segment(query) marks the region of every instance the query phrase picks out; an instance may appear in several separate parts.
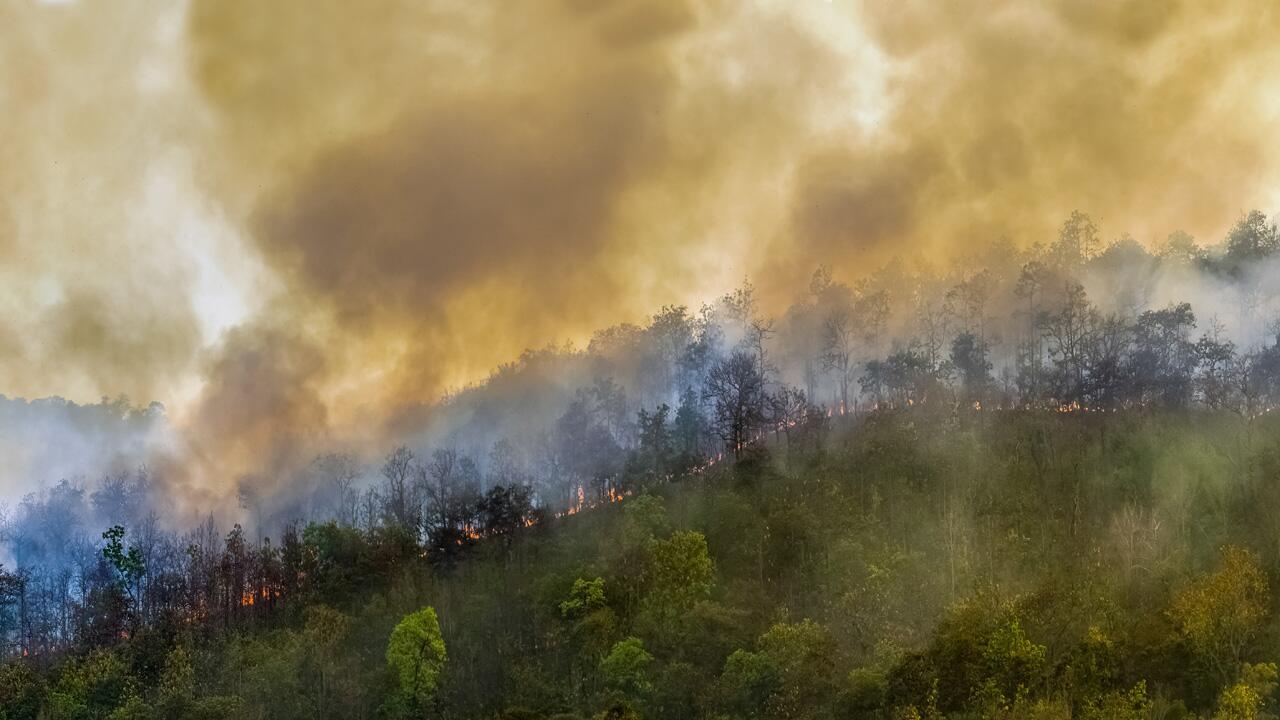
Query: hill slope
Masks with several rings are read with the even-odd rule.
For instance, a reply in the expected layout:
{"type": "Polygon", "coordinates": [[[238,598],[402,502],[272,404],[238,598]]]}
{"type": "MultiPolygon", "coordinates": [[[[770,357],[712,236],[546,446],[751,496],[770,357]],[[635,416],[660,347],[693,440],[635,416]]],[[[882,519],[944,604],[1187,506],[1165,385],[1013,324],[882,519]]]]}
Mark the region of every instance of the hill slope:
{"type": "MultiPolygon", "coordinates": [[[[227,598],[223,608],[172,609],[47,668],[32,661],[11,663],[0,674],[0,717],[94,717],[505,717],[788,718],[861,717],[1176,717],[1269,706],[1278,618],[1269,589],[1279,568],[1280,434],[1273,419],[1246,421],[1228,413],[1085,413],[944,411],[917,408],[810,426],[745,453],[742,458],[583,512],[463,543],[454,552],[421,552],[412,537],[391,527],[369,533],[336,525],[315,525],[258,546],[233,531],[212,560],[212,578],[238,572],[275,573],[259,594],[227,598]],[[445,653],[429,683],[411,692],[387,661],[388,638],[401,619],[427,605],[434,608],[445,653]]],[[[112,604],[99,597],[86,622],[107,622],[112,604]]]]}

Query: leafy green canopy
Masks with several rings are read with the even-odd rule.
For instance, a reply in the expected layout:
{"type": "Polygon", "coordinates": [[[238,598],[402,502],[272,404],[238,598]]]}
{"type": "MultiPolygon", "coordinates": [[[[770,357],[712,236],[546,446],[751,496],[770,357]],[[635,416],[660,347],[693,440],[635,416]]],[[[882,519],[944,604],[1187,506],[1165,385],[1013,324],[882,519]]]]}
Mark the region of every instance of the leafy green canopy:
{"type": "Polygon", "coordinates": [[[405,617],[393,630],[387,646],[386,659],[397,680],[400,694],[409,704],[419,707],[428,706],[437,690],[438,679],[446,660],[446,651],[435,609],[431,607],[425,607],[405,617]]]}

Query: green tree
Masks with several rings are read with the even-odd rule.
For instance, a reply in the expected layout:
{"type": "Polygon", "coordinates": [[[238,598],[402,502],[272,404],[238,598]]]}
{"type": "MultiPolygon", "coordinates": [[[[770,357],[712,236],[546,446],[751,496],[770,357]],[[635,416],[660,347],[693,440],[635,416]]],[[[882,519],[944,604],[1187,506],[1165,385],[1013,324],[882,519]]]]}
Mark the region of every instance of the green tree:
{"type": "Polygon", "coordinates": [[[130,677],[127,665],[116,653],[104,650],[95,650],[86,656],[75,660],[63,667],[59,676],[46,697],[40,717],[50,720],[79,720],[83,718],[104,718],[123,705],[128,705],[137,692],[134,678],[130,677]]]}
{"type": "Polygon", "coordinates": [[[1267,579],[1254,554],[1237,547],[1229,546],[1223,550],[1218,570],[1199,578],[1180,591],[1174,598],[1169,615],[1187,645],[1224,684],[1235,677],[1250,644],[1267,618],[1270,605],[1270,593],[1267,579]]]}
{"type": "Polygon", "coordinates": [[[652,686],[648,677],[649,668],[654,657],[646,651],[641,640],[635,637],[628,637],[614,645],[608,654],[600,663],[600,669],[606,683],[611,687],[624,693],[634,699],[650,691],[652,686]]]}
{"type": "Polygon", "coordinates": [[[1013,619],[996,629],[988,639],[982,654],[985,683],[980,691],[983,704],[1002,706],[1031,695],[1043,682],[1047,671],[1045,646],[1035,643],[1027,637],[1018,620],[1013,619]]]}
{"type": "Polygon", "coordinates": [[[598,577],[593,579],[576,578],[568,598],[559,605],[561,616],[570,623],[570,633],[580,653],[578,660],[584,670],[594,667],[606,652],[617,635],[616,629],[617,619],[612,609],[607,606],[604,579],[598,577]]]}
{"type": "Polygon", "coordinates": [[[328,606],[318,605],[307,607],[304,611],[303,645],[305,667],[309,676],[307,684],[315,711],[316,717],[328,717],[334,714],[335,695],[340,687],[350,680],[349,673],[344,678],[344,646],[350,631],[350,620],[342,613],[328,606]]]}
{"type": "Polygon", "coordinates": [[[798,623],[777,623],[759,637],[757,653],[738,649],[727,658],[717,689],[720,703],[727,712],[744,717],[797,718],[817,717],[832,704],[839,689],[835,644],[824,627],[808,619],[798,623]]]}
{"type": "Polygon", "coordinates": [[[1078,716],[1085,720],[1144,720],[1151,716],[1152,703],[1147,693],[1145,682],[1140,681],[1127,691],[1110,691],[1089,699],[1083,704],[1078,716]]]}
{"type": "Polygon", "coordinates": [[[625,502],[622,536],[625,546],[630,548],[643,547],[656,537],[667,534],[670,529],[665,507],[659,498],[649,494],[641,494],[625,502]]]}
{"type": "Polygon", "coordinates": [[[263,717],[269,715],[275,718],[310,718],[315,713],[300,679],[301,659],[305,652],[300,633],[283,630],[263,634],[247,633],[236,635],[220,654],[222,659],[222,685],[244,702],[245,715],[263,717]]]}
{"type": "Polygon", "coordinates": [[[1243,666],[1239,681],[1223,690],[1219,697],[1217,710],[1211,720],[1270,720],[1276,716],[1263,712],[1277,685],[1277,667],[1273,662],[1253,665],[1247,664],[1243,666]]]}
{"type": "Polygon", "coordinates": [[[122,586],[134,602],[138,601],[139,584],[146,571],[141,550],[135,545],[131,545],[126,548],[123,541],[126,532],[123,526],[116,524],[103,533],[102,538],[107,541],[102,551],[104,558],[109,561],[120,577],[122,586]]]}
{"type": "Polygon", "coordinates": [[[779,670],[772,658],[764,654],[740,649],[735,651],[726,659],[723,671],[716,685],[718,700],[722,708],[733,716],[748,718],[759,717],[765,704],[780,688],[779,670]]]}
{"type": "Polygon", "coordinates": [[[160,681],[157,706],[166,717],[183,717],[189,709],[195,690],[195,672],[190,655],[185,647],[179,646],[169,652],[160,681]]]}
{"type": "Polygon", "coordinates": [[[708,553],[706,538],[700,532],[688,531],[674,533],[670,538],[653,543],[648,576],[649,588],[646,600],[650,610],[662,618],[670,619],[692,608],[697,602],[710,594],[714,580],[714,567],[708,553]]]}
{"type": "Polygon", "coordinates": [[[44,688],[40,677],[30,665],[16,662],[8,662],[0,665],[0,720],[35,720],[38,715],[44,688]]]}
{"type": "Polygon", "coordinates": [[[774,695],[768,704],[771,716],[782,718],[808,718],[819,717],[835,698],[839,680],[836,661],[837,648],[826,628],[806,618],[800,623],[777,623],[762,635],[758,642],[759,650],[777,670],[779,681],[779,692],[774,695]]]}
{"type": "Polygon", "coordinates": [[[864,717],[878,712],[884,705],[887,698],[887,679],[883,673],[873,668],[858,668],[849,673],[842,691],[841,706],[847,714],[853,717],[864,717]]]}
{"type": "Polygon", "coordinates": [[[436,612],[433,607],[425,607],[404,617],[394,629],[387,645],[386,658],[390,668],[396,677],[401,698],[409,707],[421,709],[429,705],[435,694],[440,673],[447,658],[445,645],[442,637],[436,612]]]}
{"type": "Polygon", "coordinates": [[[604,580],[598,577],[590,580],[578,578],[574,581],[569,598],[560,603],[559,607],[562,617],[569,619],[578,619],[592,612],[605,606],[604,580]]]}
{"type": "Polygon", "coordinates": [[[1119,655],[1113,641],[1098,626],[1090,626],[1086,631],[1084,639],[1068,655],[1061,671],[1073,707],[1079,707],[1114,687],[1120,672],[1119,655]]]}

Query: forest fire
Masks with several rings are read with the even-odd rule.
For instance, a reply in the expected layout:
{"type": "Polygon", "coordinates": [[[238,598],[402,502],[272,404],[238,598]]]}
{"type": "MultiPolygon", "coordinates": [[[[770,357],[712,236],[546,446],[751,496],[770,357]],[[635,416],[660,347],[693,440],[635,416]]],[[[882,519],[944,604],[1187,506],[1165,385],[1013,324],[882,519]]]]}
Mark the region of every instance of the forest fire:
{"type": "Polygon", "coordinates": [[[240,599],[240,605],[243,607],[249,607],[261,602],[277,599],[281,596],[280,590],[265,585],[255,590],[251,589],[243,592],[240,599]]]}
{"type": "Polygon", "coordinates": [[[561,518],[576,515],[582,512],[615,503],[621,502],[632,495],[631,490],[619,491],[611,486],[604,491],[597,500],[591,500],[587,498],[586,490],[582,485],[578,485],[575,492],[576,501],[563,511],[556,513],[554,517],[561,518]]]}
{"type": "Polygon", "coordinates": [[[1280,318],[1280,9],[1275,2],[791,1],[309,2],[0,0],[0,447],[0,720],[722,718],[1264,719],[1280,712],[1280,318]]]}

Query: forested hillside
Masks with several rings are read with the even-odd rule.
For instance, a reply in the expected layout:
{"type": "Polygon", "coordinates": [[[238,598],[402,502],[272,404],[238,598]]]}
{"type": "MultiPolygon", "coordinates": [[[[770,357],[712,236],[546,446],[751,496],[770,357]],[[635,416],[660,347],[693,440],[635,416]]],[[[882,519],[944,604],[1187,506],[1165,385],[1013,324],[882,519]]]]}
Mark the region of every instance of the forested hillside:
{"type": "Polygon", "coordinates": [[[1252,718],[1271,706],[1280,618],[1270,588],[1280,570],[1280,426],[1211,411],[1086,413],[911,409],[874,412],[858,420],[810,423],[787,439],[756,445],[739,459],[568,517],[539,516],[531,526],[503,518],[501,498],[491,493],[482,511],[485,538],[458,543],[445,561],[394,525],[367,531],[330,522],[291,529],[276,541],[250,542],[239,529],[190,548],[190,582],[161,578],[144,617],[135,612],[142,576],[131,574],[130,533],[106,543],[106,556],[119,583],[104,585],[76,613],[78,645],[44,661],[14,660],[0,674],[2,717],[411,717],[886,718],[945,717],[1252,718]]]}
{"type": "Polygon", "coordinates": [[[0,720],[1280,720],[1280,0],[0,0],[0,720]]]}
{"type": "Polygon", "coordinates": [[[1259,212],[1242,217],[1220,247],[1205,249],[1177,234],[1152,254],[1128,237],[1101,249],[1093,221],[1077,212],[1049,247],[996,244],[966,267],[940,272],[896,262],[852,285],[821,268],[784,314],[768,316],[749,284],[694,313],[679,307],[598,333],[588,347],[536,350],[430,408],[407,408],[387,432],[401,441],[365,454],[335,448],[292,470],[238,479],[239,519],[178,516],[165,505],[181,488],[162,465],[92,479],[51,478],[6,514],[0,586],[0,718],[895,718],[1266,718],[1275,708],[1280,613],[1271,589],[1280,577],[1280,349],[1275,339],[1277,229],[1259,212]]]}

